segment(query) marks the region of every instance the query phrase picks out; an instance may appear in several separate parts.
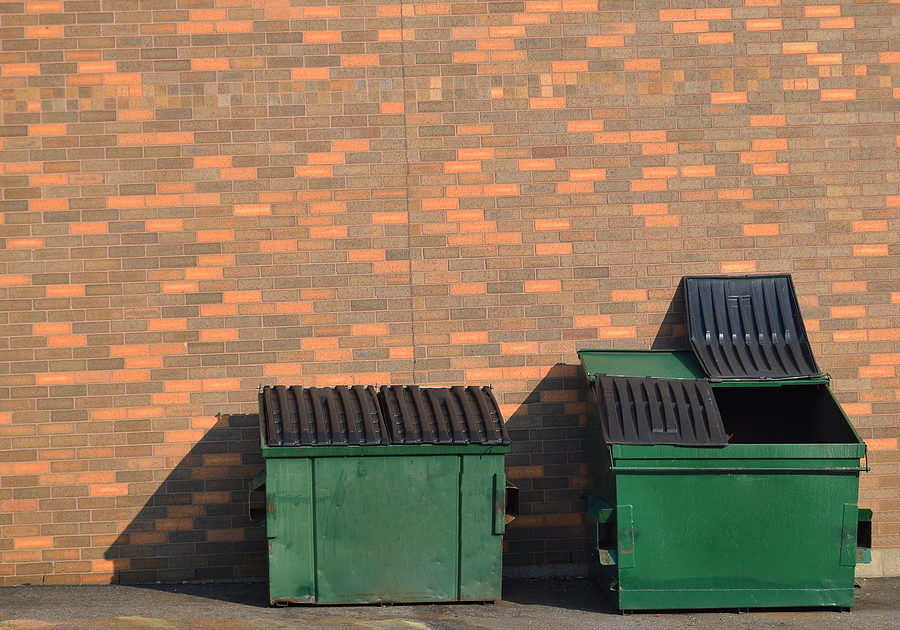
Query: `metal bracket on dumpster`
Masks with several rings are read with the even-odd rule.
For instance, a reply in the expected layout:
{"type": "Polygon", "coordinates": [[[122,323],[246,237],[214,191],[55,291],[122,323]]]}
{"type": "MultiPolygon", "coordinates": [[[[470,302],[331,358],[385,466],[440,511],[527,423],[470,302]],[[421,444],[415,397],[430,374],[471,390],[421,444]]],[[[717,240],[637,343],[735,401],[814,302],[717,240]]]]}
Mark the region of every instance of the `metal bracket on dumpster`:
{"type": "Polygon", "coordinates": [[[492,534],[497,535],[501,535],[505,533],[506,515],[506,492],[505,481],[502,475],[495,474],[493,477],[493,499],[494,505],[492,534]]]}
{"type": "Polygon", "coordinates": [[[613,522],[615,514],[615,506],[604,497],[599,495],[589,497],[587,501],[587,514],[589,519],[597,523],[603,524],[613,522]]]}
{"type": "Polygon", "coordinates": [[[262,520],[265,516],[266,511],[265,500],[265,494],[266,472],[264,470],[251,480],[248,489],[248,517],[253,521],[262,520]]]}
{"type": "Polygon", "coordinates": [[[859,510],[856,504],[843,504],[843,518],[841,532],[840,557],[840,566],[855,566],[857,555],[857,530],[859,522],[859,510]]]}
{"type": "Polygon", "coordinates": [[[507,525],[519,516],[519,488],[514,485],[507,482],[505,488],[505,507],[504,522],[507,525]]]}

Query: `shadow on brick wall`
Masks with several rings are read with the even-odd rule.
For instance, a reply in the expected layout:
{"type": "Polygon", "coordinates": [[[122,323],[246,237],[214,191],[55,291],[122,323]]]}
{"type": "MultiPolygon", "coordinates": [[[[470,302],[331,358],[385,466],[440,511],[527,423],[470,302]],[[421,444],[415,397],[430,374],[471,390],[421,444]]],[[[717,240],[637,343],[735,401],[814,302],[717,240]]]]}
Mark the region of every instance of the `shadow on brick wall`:
{"type": "Polygon", "coordinates": [[[103,555],[114,566],[116,583],[125,584],[217,580],[242,580],[265,577],[266,573],[265,525],[248,519],[247,490],[250,481],[262,468],[257,415],[220,415],[217,422],[178,464],[128,526],[103,555]]]}
{"type": "Polygon", "coordinates": [[[687,321],[685,311],[685,306],[683,282],[679,282],[667,310],[664,315],[651,347],[652,349],[669,350],[680,350],[688,348],[687,329],[687,321]]]}
{"type": "Polygon", "coordinates": [[[513,445],[507,460],[508,479],[520,489],[520,516],[507,527],[504,559],[505,573],[510,576],[584,575],[590,558],[591,548],[585,513],[585,499],[590,494],[593,432],[587,421],[587,387],[580,366],[560,363],[553,367],[506,422],[513,445]]]}

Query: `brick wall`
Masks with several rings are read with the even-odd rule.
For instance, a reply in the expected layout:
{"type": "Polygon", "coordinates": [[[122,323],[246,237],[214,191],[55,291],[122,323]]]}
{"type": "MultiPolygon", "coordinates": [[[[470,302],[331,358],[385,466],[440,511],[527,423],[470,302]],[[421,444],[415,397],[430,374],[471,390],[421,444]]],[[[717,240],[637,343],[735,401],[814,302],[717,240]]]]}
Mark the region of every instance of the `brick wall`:
{"type": "Polygon", "coordinates": [[[875,545],[883,551],[900,549],[898,418],[898,254],[897,51],[890,48],[892,5],[886,2],[815,4],[801,0],[342,2],[283,0],[22,0],[0,2],[0,465],[0,579],[7,584],[253,577],[264,573],[262,530],[244,517],[244,487],[260,466],[251,422],[257,384],[494,384],[516,443],[508,474],[522,489],[522,515],[509,533],[506,566],[574,570],[588,558],[582,496],[590,484],[584,399],[575,352],[580,347],[648,348],[684,343],[676,286],[682,274],[792,272],[817,358],[871,450],[863,504],[875,508],[875,545]]]}

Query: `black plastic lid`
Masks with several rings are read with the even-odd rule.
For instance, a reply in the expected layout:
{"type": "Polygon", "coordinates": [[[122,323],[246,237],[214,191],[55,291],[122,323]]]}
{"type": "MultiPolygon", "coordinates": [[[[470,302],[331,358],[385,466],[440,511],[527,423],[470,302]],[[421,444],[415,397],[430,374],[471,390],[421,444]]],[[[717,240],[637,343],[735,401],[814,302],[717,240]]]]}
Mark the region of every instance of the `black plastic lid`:
{"type": "Polygon", "coordinates": [[[448,444],[508,445],[510,441],[496,401],[490,387],[458,386],[446,388],[409,386],[381,386],[380,396],[392,444],[448,444]]]}
{"type": "Polygon", "coordinates": [[[479,445],[508,445],[510,441],[497,404],[489,387],[421,388],[417,386],[382,386],[378,392],[373,386],[331,387],[267,386],[260,389],[259,404],[268,446],[328,446],[414,444],[479,445]]]}
{"type": "Polygon", "coordinates": [[[697,276],[683,278],[690,341],[695,354],[711,380],[785,380],[823,377],[814,362],[790,274],[749,276],[697,276]]]}
{"type": "Polygon", "coordinates": [[[266,386],[259,391],[260,413],[266,428],[266,441],[269,446],[319,446],[376,445],[389,444],[390,441],[375,388],[371,386],[330,387],[266,386]]]}
{"type": "Polygon", "coordinates": [[[706,380],[652,378],[597,375],[594,384],[603,435],[607,444],[705,446],[725,446],[727,442],[723,423],[710,386],[706,380]]]}

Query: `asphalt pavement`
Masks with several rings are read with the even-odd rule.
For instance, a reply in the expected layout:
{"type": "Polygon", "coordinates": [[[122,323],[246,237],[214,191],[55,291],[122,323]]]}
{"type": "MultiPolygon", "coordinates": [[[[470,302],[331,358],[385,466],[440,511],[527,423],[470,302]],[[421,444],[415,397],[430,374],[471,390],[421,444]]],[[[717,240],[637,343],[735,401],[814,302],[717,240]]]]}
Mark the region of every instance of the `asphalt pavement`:
{"type": "Polygon", "coordinates": [[[620,614],[590,580],[505,580],[502,603],[494,604],[439,604],[379,606],[292,606],[278,609],[268,606],[265,583],[244,583],[120,586],[25,586],[0,588],[0,630],[293,630],[350,628],[380,630],[620,630],[720,630],[770,628],[784,630],[900,630],[900,578],[861,579],[854,608],[849,613],[832,610],[696,611],[620,614]]]}

